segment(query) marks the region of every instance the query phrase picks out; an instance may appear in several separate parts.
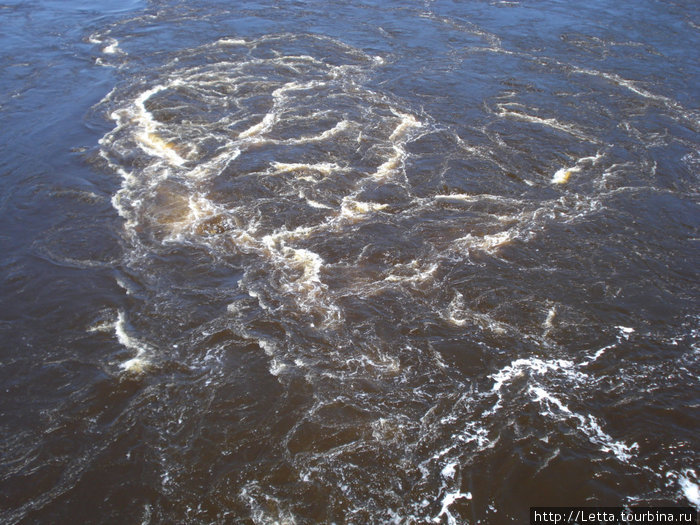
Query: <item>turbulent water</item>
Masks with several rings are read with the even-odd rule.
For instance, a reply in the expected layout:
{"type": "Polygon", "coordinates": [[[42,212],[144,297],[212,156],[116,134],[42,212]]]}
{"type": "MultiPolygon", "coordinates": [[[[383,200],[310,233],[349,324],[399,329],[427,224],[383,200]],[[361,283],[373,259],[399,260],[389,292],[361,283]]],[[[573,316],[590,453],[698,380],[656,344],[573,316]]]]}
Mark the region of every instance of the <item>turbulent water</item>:
{"type": "Polygon", "coordinates": [[[0,4],[0,215],[2,222],[0,345],[0,515],[4,523],[442,523],[523,524],[534,505],[699,505],[700,327],[698,178],[700,174],[700,10],[695,2],[529,1],[296,2],[136,1],[115,8],[106,2],[33,0],[0,4]]]}

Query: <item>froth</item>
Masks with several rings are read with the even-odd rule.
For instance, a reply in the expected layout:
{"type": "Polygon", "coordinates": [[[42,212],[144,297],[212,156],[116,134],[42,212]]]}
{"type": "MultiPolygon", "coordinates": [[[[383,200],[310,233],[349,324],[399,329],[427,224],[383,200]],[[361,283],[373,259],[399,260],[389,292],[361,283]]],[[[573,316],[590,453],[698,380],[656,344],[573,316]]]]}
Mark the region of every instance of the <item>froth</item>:
{"type": "Polygon", "coordinates": [[[117,320],[114,324],[114,328],[115,334],[120,344],[129,350],[136,353],[134,357],[124,362],[120,366],[124,371],[136,374],[141,374],[150,366],[150,362],[146,356],[148,352],[148,346],[142,343],[128,333],[126,316],[125,312],[120,311],[117,320]]]}
{"type": "Polygon", "coordinates": [[[599,141],[586,133],[573,124],[562,122],[553,117],[548,118],[530,114],[519,108],[520,104],[514,103],[499,103],[497,106],[497,116],[513,118],[520,120],[536,124],[569,134],[579,139],[592,143],[598,143],[599,141]]]}
{"type": "Polygon", "coordinates": [[[343,198],[341,205],[341,216],[350,220],[358,220],[364,218],[368,213],[380,211],[385,209],[388,205],[369,202],[356,201],[351,195],[343,198]]]}
{"type": "Polygon", "coordinates": [[[599,446],[601,451],[611,453],[619,460],[628,463],[638,448],[637,442],[630,445],[615,440],[609,435],[603,431],[595,417],[591,415],[584,415],[574,412],[565,404],[555,396],[542,387],[538,386],[530,386],[529,391],[533,397],[534,401],[538,402],[541,406],[543,415],[555,418],[561,417],[572,418],[578,421],[578,427],[582,432],[586,434],[591,442],[599,446]]]}
{"type": "Polygon", "coordinates": [[[700,507],[700,486],[698,483],[698,478],[694,469],[686,469],[680,474],[678,482],[683,496],[692,504],[696,507],[700,507]]]}
{"type": "Polygon", "coordinates": [[[290,172],[311,173],[319,173],[325,175],[329,175],[337,171],[341,171],[342,169],[337,163],[324,162],[311,164],[305,163],[288,163],[278,162],[274,161],[271,165],[274,170],[273,173],[277,174],[290,172]]]}
{"type": "Polygon", "coordinates": [[[398,124],[392,133],[389,138],[392,141],[397,141],[403,138],[407,133],[409,129],[421,127],[423,124],[412,115],[399,113],[397,115],[400,119],[398,124]]]}
{"type": "Polygon", "coordinates": [[[267,131],[272,127],[275,122],[277,117],[274,113],[267,113],[260,122],[252,126],[239,134],[239,138],[244,139],[249,138],[260,135],[267,131]]]}
{"type": "Polygon", "coordinates": [[[556,171],[551,181],[554,184],[566,184],[572,175],[581,172],[584,166],[589,165],[595,165],[604,155],[599,152],[594,156],[584,157],[577,160],[574,166],[562,168],[556,171]]]}
{"type": "Polygon", "coordinates": [[[542,415],[551,418],[577,421],[577,427],[588,439],[592,443],[598,446],[601,451],[611,454],[623,463],[629,463],[636,454],[638,443],[629,444],[616,440],[603,430],[597,418],[590,414],[582,414],[573,410],[556,395],[548,390],[547,385],[552,384],[553,380],[545,381],[548,376],[560,376],[573,385],[577,386],[587,384],[588,376],[579,369],[589,362],[577,364],[570,360],[561,359],[553,360],[545,360],[538,358],[527,359],[518,359],[491,376],[494,381],[492,391],[498,394],[498,399],[491,412],[501,409],[504,398],[501,392],[504,386],[523,374],[528,374],[529,378],[527,391],[532,401],[538,404],[542,415]]]}
{"type": "Polygon", "coordinates": [[[457,491],[454,492],[449,492],[444,495],[441,504],[441,509],[438,515],[433,518],[433,523],[440,523],[444,516],[448,524],[453,525],[457,525],[457,518],[450,512],[449,507],[460,499],[472,500],[472,496],[470,492],[464,493],[457,491]]]}

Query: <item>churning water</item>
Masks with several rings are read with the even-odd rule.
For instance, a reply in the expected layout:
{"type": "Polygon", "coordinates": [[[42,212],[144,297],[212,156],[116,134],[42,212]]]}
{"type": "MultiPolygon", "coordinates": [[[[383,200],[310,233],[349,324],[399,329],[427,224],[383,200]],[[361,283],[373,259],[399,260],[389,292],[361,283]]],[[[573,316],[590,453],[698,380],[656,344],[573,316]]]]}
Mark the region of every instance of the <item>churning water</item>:
{"type": "Polygon", "coordinates": [[[700,504],[698,483],[700,332],[698,177],[700,173],[700,10],[695,2],[441,1],[324,3],[314,1],[210,2],[167,0],[112,6],[98,2],[36,0],[0,4],[0,216],[2,220],[0,332],[1,513],[5,523],[443,523],[522,524],[534,505],[700,504]]]}

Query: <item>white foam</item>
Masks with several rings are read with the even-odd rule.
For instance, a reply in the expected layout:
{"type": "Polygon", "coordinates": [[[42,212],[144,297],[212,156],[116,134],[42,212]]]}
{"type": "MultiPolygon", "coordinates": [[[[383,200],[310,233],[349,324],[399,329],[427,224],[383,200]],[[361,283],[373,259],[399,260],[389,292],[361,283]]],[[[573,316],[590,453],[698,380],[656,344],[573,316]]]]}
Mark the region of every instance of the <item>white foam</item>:
{"type": "Polygon", "coordinates": [[[256,481],[252,481],[245,485],[238,495],[240,499],[246,502],[251,514],[251,519],[255,524],[284,525],[297,525],[297,520],[293,513],[287,509],[280,499],[265,493],[256,481]]]}
{"type": "Polygon", "coordinates": [[[463,243],[472,248],[491,253],[493,253],[503,246],[509,244],[517,236],[516,232],[512,230],[508,230],[492,234],[488,234],[481,237],[473,235],[470,233],[463,237],[456,239],[455,243],[463,243]]]}
{"type": "Polygon", "coordinates": [[[700,507],[700,485],[698,485],[698,479],[694,469],[685,469],[678,478],[678,482],[683,496],[692,504],[696,507],[700,507]]]}
{"type": "Polygon", "coordinates": [[[113,38],[109,38],[109,44],[102,49],[103,52],[107,54],[123,54],[123,51],[120,49],[118,40],[113,38]]]}
{"type": "Polygon", "coordinates": [[[570,415],[572,411],[559,400],[550,394],[542,387],[531,386],[529,390],[535,397],[535,401],[541,402],[541,401],[545,400],[549,403],[555,405],[561,411],[570,415]]]}
{"type": "Polygon", "coordinates": [[[455,475],[458,464],[457,462],[451,462],[453,463],[449,463],[442,469],[441,474],[444,478],[449,479],[453,479],[455,475]]]}
{"type": "Polygon", "coordinates": [[[546,332],[550,331],[553,327],[553,323],[557,313],[556,307],[551,307],[549,311],[548,312],[547,317],[543,325],[544,329],[545,327],[545,332],[546,332]]]}
{"type": "Polygon", "coordinates": [[[618,328],[625,339],[629,339],[630,335],[636,331],[633,328],[621,326],[617,326],[616,328],[618,328]]]}
{"type": "MultiPolygon", "coordinates": [[[[143,508],[142,518],[141,525],[148,525],[151,523],[152,517],[152,509],[150,504],[146,503],[143,508]]],[[[129,459],[130,455],[130,451],[127,454],[127,459],[129,459]]]]}
{"type": "Polygon", "coordinates": [[[554,184],[564,184],[568,182],[571,175],[580,171],[580,168],[573,166],[575,167],[563,168],[559,169],[554,175],[551,181],[554,184]]]}
{"type": "Polygon", "coordinates": [[[327,82],[315,80],[304,83],[302,83],[295,81],[289,82],[278,88],[273,91],[272,95],[278,105],[286,96],[286,92],[291,91],[302,91],[325,86],[327,82]]]}
{"type": "Polygon", "coordinates": [[[172,200],[182,208],[181,213],[173,218],[166,221],[159,221],[161,225],[168,228],[170,232],[165,241],[175,241],[181,239],[183,235],[198,236],[206,236],[207,232],[197,228],[205,221],[223,213],[223,210],[206,197],[199,193],[195,193],[188,196],[178,195],[172,200]]]}
{"type": "Polygon", "coordinates": [[[372,438],[378,441],[386,442],[394,439],[397,434],[400,434],[401,430],[401,424],[394,420],[382,417],[372,422],[371,426],[372,428],[372,438]]]}
{"type": "Polygon", "coordinates": [[[617,345],[617,341],[616,343],[611,344],[603,347],[597,350],[593,356],[589,357],[586,364],[591,363],[597,360],[598,359],[608,350],[615,347],[617,345]]]}
{"type": "MultiPolygon", "coordinates": [[[[119,41],[112,37],[103,37],[93,33],[88,39],[88,42],[92,44],[98,45],[107,44],[102,47],[101,51],[106,54],[125,54],[123,50],[119,46],[119,41]]],[[[101,65],[109,65],[104,63],[101,59],[97,59],[97,63],[101,65]]]]}
{"type": "Polygon", "coordinates": [[[504,334],[512,330],[512,327],[495,319],[487,314],[478,312],[468,309],[464,303],[463,297],[461,293],[455,291],[455,295],[449,304],[446,313],[442,317],[459,327],[465,326],[469,321],[482,330],[488,330],[495,334],[504,334]]]}
{"type": "Polygon", "coordinates": [[[275,123],[277,119],[277,115],[272,112],[266,114],[260,122],[252,126],[239,134],[239,139],[246,139],[256,137],[261,135],[270,130],[275,123]]]}
{"type": "Polygon", "coordinates": [[[368,214],[386,209],[388,207],[386,204],[358,201],[351,196],[347,196],[342,199],[340,215],[344,218],[352,221],[362,219],[368,214]]]}
{"type": "Polygon", "coordinates": [[[591,164],[595,164],[599,159],[603,157],[603,153],[597,152],[595,156],[583,157],[577,160],[574,166],[559,169],[554,175],[551,181],[554,184],[563,184],[567,183],[572,175],[581,171],[583,165],[591,164]]]}
{"type": "Polygon", "coordinates": [[[332,207],[322,203],[316,201],[307,197],[304,193],[300,191],[299,193],[299,197],[305,200],[310,207],[318,209],[333,209],[332,207]]]}
{"type": "Polygon", "coordinates": [[[315,163],[311,164],[307,163],[292,163],[272,162],[271,164],[275,174],[278,174],[295,171],[306,172],[317,172],[325,175],[329,175],[336,171],[344,171],[337,163],[315,163]]]}
{"type": "Polygon", "coordinates": [[[265,354],[271,357],[275,355],[277,348],[275,344],[269,341],[262,339],[257,339],[258,345],[264,350],[265,354]]]}
{"type": "Polygon", "coordinates": [[[270,362],[269,370],[270,374],[277,377],[281,374],[287,369],[287,365],[274,357],[270,362]]]}
{"type": "MultiPolygon", "coordinates": [[[[324,262],[321,256],[308,249],[291,246],[290,242],[306,238],[314,232],[316,228],[312,226],[306,227],[301,227],[291,230],[282,229],[257,239],[255,232],[256,227],[255,223],[249,223],[246,229],[232,229],[231,237],[239,248],[245,252],[257,254],[273,265],[279,270],[275,278],[278,289],[293,298],[296,304],[304,311],[308,311],[312,308],[324,309],[328,315],[329,320],[335,317],[335,308],[321,299],[326,286],[322,281],[320,275],[324,262]]],[[[262,308],[267,308],[264,297],[260,296],[254,291],[247,291],[251,296],[257,298],[262,308]]]]}
{"type": "Polygon", "coordinates": [[[146,359],[139,357],[135,357],[121,364],[121,367],[127,372],[135,374],[142,374],[150,366],[150,362],[146,359]]]}
{"type": "Polygon", "coordinates": [[[413,115],[396,112],[395,113],[401,120],[392,133],[388,140],[395,141],[405,136],[409,129],[423,126],[424,125],[413,116],[413,115]]]}
{"type": "Polygon", "coordinates": [[[616,74],[601,72],[601,71],[578,68],[574,68],[573,71],[578,74],[584,74],[604,78],[619,86],[623,87],[644,98],[660,101],[672,106],[676,106],[677,104],[667,97],[652,93],[638,86],[636,82],[623,78],[616,74]]]}
{"type": "Polygon", "coordinates": [[[128,360],[120,365],[122,369],[128,372],[139,374],[143,373],[150,365],[150,361],[146,357],[148,347],[144,344],[129,335],[126,328],[127,323],[124,311],[119,311],[117,320],[114,324],[114,329],[116,337],[121,345],[128,349],[136,352],[136,356],[128,360]]]}
{"type": "Polygon", "coordinates": [[[607,351],[615,347],[621,343],[623,339],[628,340],[631,334],[636,331],[632,328],[621,326],[616,326],[619,332],[614,343],[604,346],[597,350],[593,355],[588,357],[584,363],[581,365],[584,366],[594,362],[599,358],[607,351]]]}
{"type": "Polygon", "coordinates": [[[247,41],[243,39],[239,38],[222,38],[217,41],[218,44],[225,45],[246,45],[247,41]]]}
{"type": "Polygon", "coordinates": [[[164,139],[158,134],[159,124],[145,106],[145,102],[154,95],[169,88],[171,86],[160,84],[144,92],[135,99],[133,106],[136,109],[128,109],[124,112],[114,112],[111,117],[122,126],[128,122],[135,124],[137,130],[134,134],[135,138],[139,141],[142,149],[146,152],[152,155],[163,159],[171,164],[179,166],[186,162],[177,152],[174,144],[164,139]]]}
{"type": "Polygon", "coordinates": [[[459,292],[455,292],[455,296],[451,301],[448,306],[447,315],[448,320],[454,324],[458,326],[464,326],[467,322],[466,318],[457,317],[459,313],[463,312],[464,308],[464,304],[463,295],[459,292]]]}
{"type": "Polygon", "coordinates": [[[330,138],[345,130],[350,126],[350,121],[344,120],[339,122],[333,127],[317,135],[307,136],[295,139],[288,139],[280,142],[286,144],[302,144],[322,141],[330,138]]]}
{"type": "Polygon", "coordinates": [[[585,379],[586,375],[574,369],[574,362],[563,359],[558,359],[546,361],[536,357],[529,358],[521,358],[514,361],[489,377],[495,381],[491,391],[496,392],[500,391],[503,385],[510,382],[527,371],[535,375],[543,376],[555,372],[560,372],[569,375],[572,379],[579,380],[585,379]]]}
{"type": "Polygon", "coordinates": [[[115,323],[112,321],[102,321],[88,327],[87,330],[88,333],[104,333],[113,331],[115,323]]]}
{"type": "Polygon", "coordinates": [[[497,104],[498,111],[497,115],[501,117],[509,117],[537,124],[564,132],[587,142],[597,143],[598,141],[583,132],[573,125],[560,122],[555,118],[545,118],[519,111],[515,111],[509,108],[523,105],[512,103],[497,104]]]}
{"type": "Polygon", "coordinates": [[[313,229],[309,227],[302,227],[291,231],[283,230],[265,236],[259,241],[246,232],[240,232],[236,238],[239,243],[245,244],[246,248],[261,254],[281,269],[279,286],[282,291],[294,297],[297,304],[302,310],[307,311],[312,307],[325,307],[328,311],[328,315],[332,317],[333,305],[323,305],[317,301],[326,287],[321,280],[320,275],[324,262],[321,256],[309,249],[292,247],[287,245],[287,241],[308,236],[313,229]]]}
{"type": "Polygon", "coordinates": [[[628,445],[621,441],[616,441],[609,435],[603,431],[596,418],[590,415],[586,418],[578,414],[574,415],[582,422],[582,427],[589,436],[590,440],[595,443],[600,445],[601,451],[612,453],[620,462],[629,463],[638,450],[639,446],[636,442],[628,445]]]}
{"type": "Polygon", "coordinates": [[[449,492],[444,495],[441,504],[441,509],[439,514],[432,519],[433,523],[440,523],[444,515],[449,525],[457,525],[457,521],[454,515],[449,510],[450,506],[460,499],[464,499],[471,500],[473,495],[469,492],[465,493],[458,491],[449,492]]]}
{"type": "Polygon", "coordinates": [[[193,223],[212,216],[220,212],[219,208],[209,199],[198,193],[190,196],[188,200],[189,214],[189,221],[193,223]]]}
{"type": "Polygon", "coordinates": [[[587,157],[583,157],[578,160],[576,164],[583,163],[591,163],[596,164],[600,159],[604,157],[604,153],[601,153],[599,150],[595,155],[587,157]]]}
{"type": "Polygon", "coordinates": [[[603,431],[595,417],[591,415],[586,416],[572,411],[563,402],[540,386],[530,386],[528,390],[534,396],[534,400],[540,403],[543,408],[543,415],[554,417],[559,417],[557,413],[551,410],[552,406],[556,407],[560,413],[567,417],[574,418],[579,421],[578,428],[585,433],[591,442],[599,446],[601,451],[613,454],[621,462],[628,463],[638,448],[638,444],[627,445],[623,442],[614,440],[612,437],[603,431]]]}
{"type": "Polygon", "coordinates": [[[405,150],[399,146],[393,146],[393,154],[384,162],[379,166],[373,175],[374,178],[378,179],[382,179],[386,178],[393,173],[401,164],[405,157],[405,150]]]}
{"type": "Polygon", "coordinates": [[[511,242],[514,236],[512,231],[505,231],[494,234],[489,235],[485,235],[481,240],[480,244],[482,249],[486,251],[492,251],[496,248],[498,248],[511,242]]]}
{"type": "Polygon", "coordinates": [[[292,248],[284,246],[283,252],[286,256],[290,257],[294,264],[303,268],[303,274],[300,280],[304,283],[311,283],[316,284],[320,283],[320,271],[323,265],[323,259],[316,253],[310,250],[301,248],[292,248]]]}
{"type": "Polygon", "coordinates": [[[478,202],[481,198],[481,196],[472,195],[468,194],[439,194],[434,197],[436,201],[437,200],[451,200],[469,202],[478,202]]]}

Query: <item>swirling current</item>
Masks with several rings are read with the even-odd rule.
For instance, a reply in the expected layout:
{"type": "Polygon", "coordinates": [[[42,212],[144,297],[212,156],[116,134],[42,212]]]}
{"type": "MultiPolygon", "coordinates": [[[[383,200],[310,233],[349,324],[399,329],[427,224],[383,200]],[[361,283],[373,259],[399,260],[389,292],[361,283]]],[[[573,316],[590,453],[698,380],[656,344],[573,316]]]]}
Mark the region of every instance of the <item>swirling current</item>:
{"type": "Polygon", "coordinates": [[[34,1],[0,4],[2,161],[2,298],[0,302],[2,424],[1,515],[5,523],[482,523],[525,523],[531,505],[699,505],[698,424],[699,389],[698,230],[700,9],[692,2],[451,2],[210,2],[163,0],[123,4],[34,1]]]}

